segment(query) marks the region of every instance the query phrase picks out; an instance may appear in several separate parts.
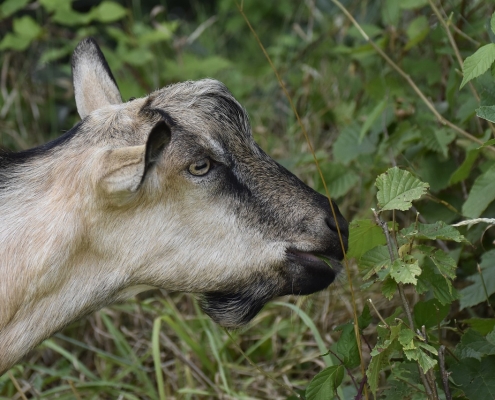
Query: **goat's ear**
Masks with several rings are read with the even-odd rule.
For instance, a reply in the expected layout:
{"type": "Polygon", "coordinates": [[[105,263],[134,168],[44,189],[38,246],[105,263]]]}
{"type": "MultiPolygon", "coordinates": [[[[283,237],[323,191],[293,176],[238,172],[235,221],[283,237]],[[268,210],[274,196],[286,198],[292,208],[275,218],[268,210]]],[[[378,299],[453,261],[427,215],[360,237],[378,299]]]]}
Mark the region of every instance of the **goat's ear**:
{"type": "Polygon", "coordinates": [[[118,104],[122,103],[122,99],[117,84],[103,55],[95,40],[91,38],[87,38],[80,42],[74,51],[72,58],[72,70],[76,104],[79,115],[82,119],[95,110],[110,104],[118,104]]]}
{"type": "Polygon", "coordinates": [[[164,121],[160,121],[151,130],[145,145],[124,147],[110,150],[104,155],[103,162],[103,169],[100,182],[101,186],[112,202],[117,205],[123,205],[129,202],[137,192],[147,175],[156,163],[171,139],[171,131],[168,125],[164,121]]]}

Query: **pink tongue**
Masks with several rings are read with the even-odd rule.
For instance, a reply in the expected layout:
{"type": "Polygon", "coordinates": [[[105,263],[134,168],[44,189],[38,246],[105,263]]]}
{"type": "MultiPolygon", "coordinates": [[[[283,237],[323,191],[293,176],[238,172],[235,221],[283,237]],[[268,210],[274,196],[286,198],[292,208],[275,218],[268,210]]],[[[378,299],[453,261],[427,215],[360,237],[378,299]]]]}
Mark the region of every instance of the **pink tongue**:
{"type": "Polygon", "coordinates": [[[291,252],[296,255],[307,260],[312,261],[317,261],[315,262],[321,261],[321,259],[314,255],[310,253],[301,252],[292,250],[291,252]]]}

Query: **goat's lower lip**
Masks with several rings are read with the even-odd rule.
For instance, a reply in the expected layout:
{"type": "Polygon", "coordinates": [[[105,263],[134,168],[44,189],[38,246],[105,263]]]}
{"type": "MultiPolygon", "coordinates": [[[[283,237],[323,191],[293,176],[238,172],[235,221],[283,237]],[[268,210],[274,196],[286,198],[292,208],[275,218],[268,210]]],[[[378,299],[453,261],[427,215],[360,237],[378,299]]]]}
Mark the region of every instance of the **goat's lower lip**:
{"type": "Polygon", "coordinates": [[[284,294],[310,294],[324,289],[333,282],[338,273],[341,269],[341,263],[330,256],[316,252],[305,252],[293,249],[287,249],[287,257],[294,265],[295,269],[292,269],[291,292],[284,294]]]}

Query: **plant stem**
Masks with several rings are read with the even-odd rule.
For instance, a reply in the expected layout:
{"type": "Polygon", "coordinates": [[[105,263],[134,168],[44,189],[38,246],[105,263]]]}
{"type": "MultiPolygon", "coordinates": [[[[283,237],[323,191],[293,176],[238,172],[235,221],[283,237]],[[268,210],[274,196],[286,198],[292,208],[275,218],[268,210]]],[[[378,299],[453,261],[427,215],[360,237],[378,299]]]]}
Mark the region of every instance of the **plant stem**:
{"type": "MultiPolygon", "coordinates": [[[[446,125],[461,135],[478,144],[483,144],[483,141],[477,138],[469,133],[443,117],[435,108],[435,107],[425,96],[408,74],[407,74],[393,61],[387,55],[379,46],[374,43],[364,31],[356,20],[352,16],[346,8],[337,0],[331,0],[350,20],[363,37],[384,60],[397,72],[403,77],[420,98],[427,107],[442,125],[446,125]]],[[[495,147],[491,146],[486,147],[495,153],[495,147]]]]}
{"type": "Polygon", "coordinates": [[[445,367],[445,346],[441,345],[438,352],[439,362],[439,366],[441,374],[442,382],[445,394],[446,400],[452,400],[452,397],[450,392],[448,374],[445,367]]]}
{"type": "MultiPolygon", "coordinates": [[[[393,244],[389,233],[387,224],[383,221],[381,219],[375,209],[372,209],[376,222],[382,229],[386,238],[387,245],[392,263],[394,262],[396,258],[393,244]]],[[[397,285],[400,297],[411,329],[415,332],[414,326],[414,322],[411,310],[403,289],[403,285],[399,282],[397,285]]],[[[418,362],[418,369],[422,382],[427,394],[429,399],[437,399],[434,395],[426,377],[421,367],[418,362]]]]}

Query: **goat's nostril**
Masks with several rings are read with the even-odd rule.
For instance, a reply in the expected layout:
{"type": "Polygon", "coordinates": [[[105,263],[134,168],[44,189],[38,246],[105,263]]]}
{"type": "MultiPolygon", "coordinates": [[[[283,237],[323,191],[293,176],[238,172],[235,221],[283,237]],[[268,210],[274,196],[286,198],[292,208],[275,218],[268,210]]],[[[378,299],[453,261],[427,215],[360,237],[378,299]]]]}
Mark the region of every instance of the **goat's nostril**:
{"type": "Polygon", "coordinates": [[[339,230],[342,236],[347,236],[348,232],[347,223],[341,219],[338,222],[338,227],[337,229],[337,224],[334,218],[326,217],[325,220],[326,225],[330,228],[329,229],[338,234],[339,230]]]}

